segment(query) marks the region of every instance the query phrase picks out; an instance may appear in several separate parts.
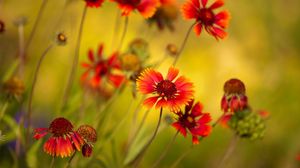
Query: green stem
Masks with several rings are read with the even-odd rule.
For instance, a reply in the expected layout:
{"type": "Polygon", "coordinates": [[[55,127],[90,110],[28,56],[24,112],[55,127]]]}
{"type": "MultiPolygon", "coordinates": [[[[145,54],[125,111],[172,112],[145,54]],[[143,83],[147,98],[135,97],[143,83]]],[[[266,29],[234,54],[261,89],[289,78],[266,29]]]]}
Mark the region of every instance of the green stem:
{"type": "Polygon", "coordinates": [[[165,148],[163,152],[163,153],[160,154],[160,156],[156,161],[151,167],[152,168],[156,168],[162,160],[166,155],[168,152],[170,148],[174,143],[177,136],[179,132],[178,130],[176,133],[168,144],[165,148]]]}
{"type": "Polygon", "coordinates": [[[159,129],[160,123],[161,125],[161,120],[162,116],[163,108],[161,108],[160,111],[158,122],[156,127],[152,136],[146,145],[142,148],[141,152],[137,157],[139,158],[136,158],[134,165],[135,168],[136,168],[140,165],[139,164],[143,158],[143,157],[147,150],[150,146],[155,138],[159,129]]]}
{"type": "Polygon", "coordinates": [[[23,79],[24,77],[25,55],[25,47],[24,28],[24,24],[23,22],[18,25],[18,29],[19,45],[19,58],[20,64],[19,62],[18,72],[19,76],[23,79]]]}
{"type": "Polygon", "coordinates": [[[46,10],[44,10],[48,1],[49,0],[43,0],[43,1],[40,7],[37,17],[33,26],[33,28],[29,36],[28,42],[26,43],[25,50],[27,50],[31,43],[33,39],[33,37],[35,33],[40,20],[41,20],[41,17],[43,13],[46,10]]]}
{"type": "Polygon", "coordinates": [[[238,140],[238,136],[235,134],[234,134],[227,149],[219,163],[217,168],[220,168],[225,166],[228,160],[232,154],[237,145],[238,140]]]}
{"type": "MultiPolygon", "coordinates": [[[[121,16],[120,18],[121,13],[120,15],[120,11],[119,9],[115,10],[117,11],[116,14],[116,18],[113,32],[111,44],[111,50],[115,50],[114,49],[115,43],[116,42],[116,38],[118,35],[119,34],[120,20],[121,16]]],[[[113,52],[115,51],[111,51],[113,52]]]]}
{"type": "Polygon", "coordinates": [[[5,102],[1,109],[0,116],[0,121],[1,121],[3,117],[8,106],[8,101],[5,101],[5,102]]]}
{"type": "Polygon", "coordinates": [[[119,45],[117,49],[117,51],[120,51],[122,48],[124,41],[127,31],[128,27],[128,22],[129,18],[127,15],[125,18],[124,28],[123,31],[119,45]]]}
{"type": "Polygon", "coordinates": [[[65,167],[66,168],[70,167],[71,163],[75,156],[76,152],[77,151],[75,151],[67,163],[65,167]]]}
{"type": "Polygon", "coordinates": [[[50,168],[53,168],[54,166],[55,161],[55,157],[52,157],[51,163],[50,164],[50,168]]]}
{"type": "Polygon", "coordinates": [[[38,61],[37,66],[34,72],[34,76],[31,88],[29,95],[28,104],[28,111],[26,119],[27,119],[28,125],[26,131],[26,135],[28,141],[29,139],[29,134],[31,126],[31,122],[32,106],[32,102],[35,88],[37,80],[41,65],[45,57],[49,51],[53,46],[53,43],[51,43],[44,51],[38,61]]]}
{"type": "Polygon", "coordinates": [[[82,35],[83,29],[83,27],[85,20],[87,12],[87,6],[85,5],[82,15],[80,24],[79,28],[78,37],[75,49],[75,55],[73,60],[73,64],[72,65],[71,70],[68,81],[64,94],[61,107],[61,110],[58,111],[60,112],[64,109],[66,105],[67,101],[69,97],[76,74],[77,67],[79,59],[80,47],[82,35]]]}
{"type": "Polygon", "coordinates": [[[187,42],[189,36],[193,28],[197,23],[196,21],[195,23],[191,25],[186,34],[182,44],[173,62],[173,66],[175,66],[184,48],[187,42]]]}

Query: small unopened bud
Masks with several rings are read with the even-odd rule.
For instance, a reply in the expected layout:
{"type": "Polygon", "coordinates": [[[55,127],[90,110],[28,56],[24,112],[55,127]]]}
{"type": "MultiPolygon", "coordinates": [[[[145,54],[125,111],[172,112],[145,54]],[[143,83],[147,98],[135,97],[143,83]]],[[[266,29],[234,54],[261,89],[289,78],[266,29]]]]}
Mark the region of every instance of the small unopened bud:
{"type": "Polygon", "coordinates": [[[82,155],[85,157],[90,157],[92,153],[93,150],[91,146],[87,144],[84,144],[82,147],[82,155]]]}
{"type": "Polygon", "coordinates": [[[178,49],[176,45],[172,44],[168,44],[166,48],[167,52],[170,56],[176,56],[178,53],[178,49]]]}
{"type": "Polygon", "coordinates": [[[56,41],[58,45],[65,45],[67,42],[67,37],[64,33],[60,32],[61,33],[58,33],[56,37],[56,41]]]}

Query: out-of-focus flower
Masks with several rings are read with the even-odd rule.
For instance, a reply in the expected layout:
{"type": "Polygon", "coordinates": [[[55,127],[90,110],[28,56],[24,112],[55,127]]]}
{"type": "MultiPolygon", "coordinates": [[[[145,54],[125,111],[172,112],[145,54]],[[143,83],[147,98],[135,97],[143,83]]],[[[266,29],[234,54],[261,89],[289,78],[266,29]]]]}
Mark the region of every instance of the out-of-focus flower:
{"type": "Polygon", "coordinates": [[[81,136],[84,140],[85,144],[82,147],[82,155],[85,157],[90,157],[92,153],[93,149],[93,145],[97,140],[97,135],[96,130],[92,127],[88,125],[81,125],[78,129],[77,131],[81,136]]]}
{"type": "Polygon", "coordinates": [[[19,101],[21,98],[21,97],[25,90],[25,87],[23,82],[19,77],[15,76],[13,77],[8,80],[4,82],[3,87],[2,87],[4,92],[7,96],[10,100],[10,98],[14,98],[19,101]]]}
{"type": "Polygon", "coordinates": [[[150,24],[155,23],[160,30],[162,30],[166,27],[170,29],[172,32],[174,29],[174,22],[177,18],[178,17],[179,9],[177,5],[175,0],[160,0],[160,6],[152,17],[148,20],[150,24]]]}
{"type": "Polygon", "coordinates": [[[166,48],[166,50],[169,55],[174,57],[178,55],[178,49],[176,45],[172,44],[168,44],[166,48]]]}
{"type": "Polygon", "coordinates": [[[143,39],[139,38],[137,38],[132,41],[131,42],[129,45],[127,53],[131,53],[137,55],[139,58],[141,62],[143,62],[147,60],[149,58],[150,54],[149,50],[149,46],[148,42],[143,39]]]}
{"type": "Polygon", "coordinates": [[[139,59],[137,55],[131,53],[128,53],[121,55],[120,60],[122,65],[122,69],[124,69],[126,71],[136,71],[140,69],[141,65],[140,59],[139,59]]]}
{"type": "Polygon", "coordinates": [[[50,128],[39,128],[35,129],[35,133],[34,138],[38,140],[39,139],[43,137],[49,133],[51,134],[51,136],[46,142],[44,145],[44,151],[48,154],[54,157],[67,157],[71,155],[75,150],[80,151],[81,147],[84,143],[84,141],[81,136],[77,132],[73,130],[73,125],[67,119],[63,118],[55,118],[51,123],[49,127],[50,128]]]}
{"type": "Polygon", "coordinates": [[[191,100],[188,105],[185,106],[185,112],[179,111],[174,113],[179,117],[176,120],[172,125],[175,128],[186,138],[187,132],[188,129],[192,136],[192,140],[193,144],[198,144],[199,142],[199,137],[205,137],[209,135],[212,129],[212,127],[208,124],[211,120],[210,114],[208,113],[204,113],[202,112],[203,108],[203,106],[198,102],[197,101],[193,107],[194,100],[191,100]]]}
{"type": "Polygon", "coordinates": [[[101,44],[98,50],[97,57],[95,57],[93,51],[91,50],[90,49],[88,53],[89,63],[82,63],[82,66],[87,70],[82,74],[81,78],[81,82],[85,85],[91,86],[95,88],[97,87],[101,87],[102,83],[103,83],[107,82],[111,84],[115,87],[120,87],[125,78],[120,69],[121,69],[120,61],[119,61],[117,53],[113,53],[108,59],[104,59],[103,56],[103,44],[101,44]]]}
{"type": "Polygon", "coordinates": [[[224,87],[224,94],[221,101],[221,106],[222,110],[226,113],[233,113],[238,111],[242,111],[247,108],[248,104],[247,96],[245,94],[245,86],[243,82],[241,80],[233,78],[225,82],[224,87]]]}
{"type": "Polygon", "coordinates": [[[207,7],[207,0],[187,0],[187,1],[182,7],[182,12],[185,19],[195,19],[196,21],[194,28],[196,35],[200,35],[203,28],[211,35],[215,37],[218,41],[219,38],[224,39],[227,35],[227,33],[223,30],[228,27],[229,17],[229,12],[227,11],[222,11],[216,14],[215,15],[214,10],[224,5],[224,0],[216,0],[211,6],[207,7]]]}
{"type": "Polygon", "coordinates": [[[300,154],[299,154],[296,156],[296,160],[300,161],[300,154]]]}
{"type": "Polygon", "coordinates": [[[0,141],[4,141],[4,137],[5,137],[2,133],[1,129],[0,132],[0,141]]]}
{"type": "Polygon", "coordinates": [[[83,0],[85,1],[87,6],[89,7],[93,7],[97,8],[101,6],[104,1],[105,0],[83,0]]]}
{"type": "Polygon", "coordinates": [[[61,32],[57,34],[56,37],[56,43],[59,45],[65,45],[67,42],[67,36],[62,32],[61,32]]]}
{"type": "Polygon", "coordinates": [[[5,24],[1,19],[0,21],[0,33],[3,33],[5,30],[5,24]]]}
{"type": "Polygon", "coordinates": [[[176,111],[180,110],[180,106],[187,104],[189,100],[193,99],[193,84],[187,80],[184,76],[178,76],[179,70],[173,67],[170,67],[167,74],[164,79],[161,73],[154,70],[155,69],[148,68],[143,71],[139,77],[137,81],[137,87],[139,92],[146,95],[152,95],[144,101],[144,105],[150,108],[155,105],[157,109],[158,108],[168,108],[172,111],[176,111]]]}
{"type": "Polygon", "coordinates": [[[122,12],[122,16],[129,16],[129,15],[132,11],[136,10],[145,18],[149,18],[154,15],[154,14],[156,10],[159,5],[159,0],[111,0],[112,2],[116,2],[118,5],[122,12]]]}

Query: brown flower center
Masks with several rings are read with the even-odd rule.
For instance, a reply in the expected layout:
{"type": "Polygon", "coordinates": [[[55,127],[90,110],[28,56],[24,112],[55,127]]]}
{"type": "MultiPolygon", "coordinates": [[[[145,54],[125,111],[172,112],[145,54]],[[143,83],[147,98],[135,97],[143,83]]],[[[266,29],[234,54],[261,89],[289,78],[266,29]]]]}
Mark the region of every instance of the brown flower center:
{"type": "Polygon", "coordinates": [[[231,79],[227,81],[226,81],[224,85],[224,92],[227,94],[245,94],[245,86],[243,82],[241,80],[237,79],[231,79]]]}
{"type": "Polygon", "coordinates": [[[73,126],[67,119],[63,118],[58,118],[54,119],[51,123],[49,128],[49,132],[53,134],[53,135],[58,137],[59,136],[63,136],[71,132],[72,132],[73,126]]]}
{"type": "Polygon", "coordinates": [[[168,80],[164,80],[160,82],[157,85],[156,89],[158,94],[163,97],[170,98],[174,97],[177,91],[176,85],[172,82],[168,80]]]}
{"type": "Polygon", "coordinates": [[[202,22],[203,24],[207,25],[211,25],[213,24],[215,20],[214,21],[215,15],[212,11],[212,10],[204,8],[200,10],[198,20],[202,22]]]}
{"type": "Polygon", "coordinates": [[[88,125],[82,125],[78,128],[77,132],[89,143],[92,142],[90,143],[95,143],[97,140],[97,135],[96,130],[92,127],[88,125]]]}

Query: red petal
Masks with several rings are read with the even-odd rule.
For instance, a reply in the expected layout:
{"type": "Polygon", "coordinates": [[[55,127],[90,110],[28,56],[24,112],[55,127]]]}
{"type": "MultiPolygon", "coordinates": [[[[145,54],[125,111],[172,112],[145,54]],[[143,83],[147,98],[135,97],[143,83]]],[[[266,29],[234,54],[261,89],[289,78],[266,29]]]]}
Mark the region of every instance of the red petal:
{"type": "Polygon", "coordinates": [[[197,136],[193,136],[192,139],[193,144],[195,145],[199,144],[199,141],[197,136]]]}
{"type": "Polygon", "coordinates": [[[201,0],[203,8],[204,7],[206,7],[207,1],[208,0],[201,0]]]}
{"type": "Polygon", "coordinates": [[[224,5],[224,0],[217,0],[208,8],[213,9],[215,9],[220,7],[224,5]]]}
{"type": "Polygon", "coordinates": [[[167,79],[171,81],[173,81],[177,76],[179,72],[180,71],[176,68],[172,66],[172,67],[169,68],[166,78],[167,79]]]}
{"type": "Polygon", "coordinates": [[[107,76],[109,77],[108,78],[111,83],[116,87],[120,87],[120,86],[123,82],[125,78],[123,75],[117,75],[111,74],[107,76]]]}
{"type": "Polygon", "coordinates": [[[98,54],[97,52],[98,58],[102,59],[100,58],[102,58],[104,45],[102,44],[101,43],[98,49],[98,54]]]}
{"type": "Polygon", "coordinates": [[[227,33],[221,29],[216,27],[211,28],[214,30],[212,30],[213,36],[214,36],[218,39],[219,38],[224,39],[227,35],[227,33]]]}
{"type": "Polygon", "coordinates": [[[210,122],[212,120],[210,114],[208,113],[204,113],[201,117],[197,122],[197,123],[202,124],[206,124],[210,122]]]}
{"type": "Polygon", "coordinates": [[[183,5],[181,10],[182,10],[183,17],[186,19],[194,19],[198,18],[199,13],[198,12],[200,8],[199,0],[190,0],[186,2],[183,5]]]}
{"type": "Polygon", "coordinates": [[[156,10],[159,5],[159,1],[157,0],[141,0],[141,1],[137,8],[140,13],[141,13],[144,18],[149,18],[153,16],[156,10]]]}
{"type": "Polygon", "coordinates": [[[228,24],[230,16],[228,11],[223,11],[219,13],[215,16],[215,24],[219,25],[220,27],[224,28],[228,27],[228,24]]]}
{"type": "Polygon", "coordinates": [[[192,109],[192,110],[191,112],[192,116],[196,117],[202,114],[203,105],[201,104],[199,103],[201,102],[197,102],[192,109]]]}
{"type": "Polygon", "coordinates": [[[202,24],[200,22],[198,23],[194,26],[194,31],[198,37],[201,33],[202,29],[202,24]]]}
{"type": "Polygon", "coordinates": [[[90,64],[84,62],[80,64],[82,65],[81,66],[85,68],[89,68],[90,66],[90,64]]]}
{"type": "Polygon", "coordinates": [[[227,124],[230,119],[232,115],[225,115],[220,119],[220,123],[222,127],[227,128],[228,126],[228,124],[227,124]]]}
{"type": "Polygon", "coordinates": [[[158,97],[150,97],[146,99],[145,99],[143,103],[146,107],[151,108],[152,108],[154,104],[155,104],[158,99],[158,97]]]}
{"type": "Polygon", "coordinates": [[[88,51],[88,57],[91,62],[94,62],[94,54],[92,50],[90,48],[88,51]]]}
{"type": "Polygon", "coordinates": [[[176,122],[171,125],[177,130],[185,137],[186,137],[187,133],[186,129],[184,129],[186,128],[182,126],[179,122],[176,122]]]}
{"type": "Polygon", "coordinates": [[[161,99],[157,102],[156,107],[156,109],[167,107],[168,103],[167,100],[163,99],[161,99]]]}

